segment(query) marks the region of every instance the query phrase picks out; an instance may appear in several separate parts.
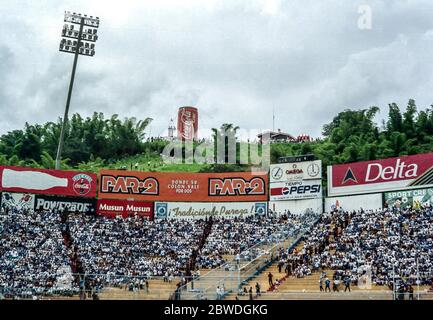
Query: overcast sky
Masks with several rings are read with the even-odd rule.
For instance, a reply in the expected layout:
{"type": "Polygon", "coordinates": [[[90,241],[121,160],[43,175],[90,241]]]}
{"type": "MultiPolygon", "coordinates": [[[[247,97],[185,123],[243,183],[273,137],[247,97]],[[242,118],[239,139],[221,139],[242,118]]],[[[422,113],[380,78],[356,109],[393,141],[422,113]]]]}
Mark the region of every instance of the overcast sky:
{"type": "Polygon", "coordinates": [[[0,0],[0,134],[23,127],[26,121],[33,124],[56,120],[63,115],[73,58],[70,54],[60,53],[58,49],[65,10],[100,16],[101,22],[95,57],[80,57],[70,112],[91,115],[94,111],[140,118],[153,117],[150,135],[164,134],[171,118],[176,118],[177,107],[192,105],[199,108],[199,128],[213,128],[227,121],[253,133],[265,129],[272,129],[272,113],[275,108],[276,127],[295,135],[308,133],[315,137],[320,136],[322,125],[345,108],[362,108],[377,104],[385,117],[388,103],[395,102],[404,106],[409,98],[415,98],[419,108],[424,109],[433,103],[433,0],[319,0],[197,1],[175,0],[135,1],[131,0],[111,1],[0,0]],[[363,14],[358,12],[361,5],[369,5],[372,11],[372,29],[359,29],[358,21],[363,14]]]}

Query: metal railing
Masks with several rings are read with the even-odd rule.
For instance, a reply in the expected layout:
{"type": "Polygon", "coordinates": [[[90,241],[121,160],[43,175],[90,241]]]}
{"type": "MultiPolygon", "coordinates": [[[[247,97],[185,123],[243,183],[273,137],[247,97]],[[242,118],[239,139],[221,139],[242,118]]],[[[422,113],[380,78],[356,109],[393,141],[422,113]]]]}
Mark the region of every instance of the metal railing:
{"type": "MultiPolygon", "coordinates": [[[[232,293],[238,294],[241,287],[260,274],[265,269],[277,259],[279,249],[288,249],[295,246],[302,238],[308,228],[296,231],[282,228],[257,244],[241,252],[237,260],[235,256],[222,265],[212,270],[195,280],[191,283],[189,282],[177,289],[174,295],[175,299],[180,300],[219,300],[223,299],[232,293]]],[[[311,224],[314,225],[321,218],[317,217],[311,224]]]]}

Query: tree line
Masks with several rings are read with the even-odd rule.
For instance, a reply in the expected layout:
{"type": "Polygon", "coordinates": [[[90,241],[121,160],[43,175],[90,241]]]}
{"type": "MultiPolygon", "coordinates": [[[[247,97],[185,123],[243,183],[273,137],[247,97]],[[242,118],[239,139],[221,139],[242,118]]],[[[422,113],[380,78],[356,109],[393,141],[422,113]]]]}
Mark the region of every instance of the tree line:
{"type": "MultiPolygon", "coordinates": [[[[433,105],[419,112],[414,100],[410,99],[404,109],[393,103],[388,105],[388,114],[380,124],[374,122],[379,110],[377,106],[356,110],[347,109],[337,114],[330,123],[324,125],[321,138],[311,142],[293,143],[271,143],[271,163],[276,163],[279,157],[306,154],[313,154],[323,162],[324,168],[328,165],[384,158],[430,152],[433,151],[433,105]]],[[[62,168],[97,169],[120,159],[141,154],[158,158],[168,142],[158,139],[153,140],[146,139],[145,130],[153,119],[147,118],[140,120],[133,118],[119,119],[118,114],[105,119],[103,113],[95,113],[90,117],[83,118],[78,113],[72,116],[66,127],[62,168]]],[[[14,130],[0,136],[0,165],[14,165],[53,168],[62,123],[60,119],[57,123],[49,122],[42,125],[34,125],[26,124],[22,130],[14,130]]],[[[219,164],[205,166],[199,171],[224,171],[229,170],[240,171],[249,169],[244,165],[227,165],[219,164]]],[[[225,123],[218,129],[213,129],[214,138],[223,130],[229,129],[234,135],[239,127],[225,123]]]]}
{"type": "Polygon", "coordinates": [[[395,103],[388,104],[388,115],[378,124],[373,121],[380,109],[375,106],[358,110],[346,110],[335,116],[331,122],[323,126],[322,138],[312,142],[296,144],[276,144],[271,146],[271,161],[276,162],[279,157],[289,155],[314,154],[317,158],[322,160],[324,166],[335,164],[372,160],[406,155],[433,152],[433,105],[418,112],[415,100],[410,99],[403,110],[395,103]]]}
{"type": "MultiPolygon", "coordinates": [[[[106,120],[103,113],[95,113],[90,117],[84,118],[75,113],[67,123],[65,133],[65,142],[62,156],[63,162],[62,167],[74,168],[89,162],[96,162],[102,165],[106,162],[113,161],[126,156],[147,152],[162,151],[164,144],[158,141],[150,143],[145,141],[145,130],[152,120],[150,117],[140,120],[132,117],[121,120],[116,113],[106,120]]],[[[54,168],[54,160],[56,155],[62,123],[61,118],[56,122],[48,122],[42,125],[38,124],[32,125],[26,123],[24,129],[11,131],[0,136],[0,164],[7,165],[16,165],[54,168]]]]}

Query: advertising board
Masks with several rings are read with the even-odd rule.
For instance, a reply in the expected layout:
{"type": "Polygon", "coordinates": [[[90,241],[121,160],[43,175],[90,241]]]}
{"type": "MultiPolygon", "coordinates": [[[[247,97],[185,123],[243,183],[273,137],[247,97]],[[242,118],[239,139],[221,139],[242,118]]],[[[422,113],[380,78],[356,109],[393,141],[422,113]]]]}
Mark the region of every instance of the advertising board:
{"type": "Polygon", "coordinates": [[[269,201],[269,212],[279,216],[290,213],[291,214],[301,215],[308,212],[313,212],[319,214],[323,213],[323,207],[322,198],[317,198],[313,199],[296,200],[288,201],[269,201]]]}
{"type": "Polygon", "coordinates": [[[94,213],[96,208],[96,202],[94,199],[84,198],[74,198],[54,196],[37,195],[21,193],[15,193],[3,192],[2,194],[1,203],[2,207],[11,209],[15,208],[19,210],[52,211],[64,211],[86,213],[94,213]]]}
{"type": "Polygon", "coordinates": [[[388,192],[384,193],[384,197],[385,205],[389,207],[393,207],[405,209],[411,208],[416,209],[426,206],[433,205],[433,188],[427,188],[423,189],[416,189],[400,191],[396,191],[388,192]]]}
{"type": "Polygon", "coordinates": [[[178,135],[178,139],[183,140],[192,140],[197,138],[198,126],[198,112],[197,108],[193,107],[180,107],[178,113],[178,122],[177,127],[178,135]]]}
{"type": "Polygon", "coordinates": [[[317,198],[322,198],[322,184],[321,180],[302,180],[298,181],[294,181],[277,183],[270,183],[270,201],[287,200],[295,200],[317,198]]]}
{"type": "Polygon", "coordinates": [[[227,173],[181,173],[141,172],[106,170],[100,171],[99,192],[99,199],[119,199],[153,201],[167,201],[180,202],[184,201],[205,202],[256,201],[267,201],[267,187],[268,177],[266,173],[260,174],[255,174],[243,172],[227,173]]]}
{"type": "Polygon", "coordinates": [[[328,196],[381,192],[433,185],[433,153],[422,154],[361,162],[328,166],[328,196]]]}
{"type": "Polygon", "coordinates": [[[202,203],[174,202],[157,202],[155,205],[155,218],[160,219],[204,219],[211,216],[214,217],[226,218],[243,217],[255,215],[267,215],[267,202],[247,202],[215,203],[206,202],[202,203]]]}
{"type": "Polygon", "coordinates": [[[290,163],[274,164],[270,166],[270,183],[308,180],[317,180],[322,178],[322,165],[321,160],[316,160],[314,161],[296,162],[290,163]]]}
{"type": "Polygon", "coordinates": [[[5,191],[23,193],[57,195],[79,197],[96,197],[96,186],[97,176],[92,173],[73,171],[51,170],[27,168],[22,167],[0,166],[0,190],[5,191]]]}
{"type": "Polygon", "coordinates": [[[29,210],[33,210],[34,208],[35,200],[35,196],[31,194],[23,193],[15,193],[3,192],[1,195],[1,207],[5,209],[29,210]]]}
{"type": "Polygon", "coordinates": [[[153,202],[133,201],[123,200],[103,199],[99,199],[97,203],[97,214],[107,216],[120,216],[125,217],[133,215],[145,216],[152,220],[154,213],[154,207],[153,202]]]}
{"type": "Polygon", "coordinates": [[[82,213],[91,214],[95,214],[96,204],[96,200],[92,199],[84,198],[72,198],[66,197],[52,196],[36,195],[35,198],[34,209],[37,211],[56,211],[65,212],[63,211],[82,213]]]}
{"type": "Polygon", "coordinates": [[[366,210],[379,210],[383,208],[382,193],[376,193],[374,194],[359,195],[347,196],[341,196],[325,198],[325,212],[329,212],[335,209],[341,209],[345,211],[357,211],[361,209],[366,210]]]}

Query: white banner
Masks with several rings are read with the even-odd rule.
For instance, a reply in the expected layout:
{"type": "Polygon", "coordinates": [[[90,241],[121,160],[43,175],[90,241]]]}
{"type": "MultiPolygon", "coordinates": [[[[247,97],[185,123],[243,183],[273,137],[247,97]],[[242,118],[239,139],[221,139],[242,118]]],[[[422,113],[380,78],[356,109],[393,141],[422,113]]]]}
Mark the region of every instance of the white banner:
{"type": "Polygon", "coordinates": [[[239,202],[221,203],[175,202],[155,202],[155,219],[203,219],[210,216],[230,218],[257,215],[255,214],[263,215],[267,215],[267,202],[239,202]]]}
{"type": "Polygon", "coordinates": [[[322,198],[322,187],[321,180],[302,180],[300,181],[292,181],[288,182],[274,183],[270,184],[270,201],[281,200],[297,200],[301,199],[322,198]]]}
{"type": "Polygon", "coordinates": [[[292,163],[274,164],[270,166],[270,183],[285,182],[294,181],[311,180],[311,179],[315,180],[322,179],[322,164],[321,160],[317,160],[313,161],[297,162],[292,163]]]}
{"type": "Polygon", "coordinates": [[[11,209],[15,208],[19,210],[34,210],[35,198],[34,194],[15,193],[3,192],[2,195],[1,207],[11,209]]]}
{"type": "Polygon", "coordinates": [[[279,216],[283,214],[288,214],[289,212],[292,214],[300,215],[304,214],[308,212],[313,212],[319,214],[323,213],[323,206],[321,197],[314,199],[310,199],[287,201],[279,201],[269,202],[269,212],[272,213],[272,212],[279,216]]]}
{"type": "Polygon", "coordinates": [[[360,195],[346,196],[330,197],[325,199],[325,212],[329,212],[335,209],[342,209],[345,211],[357,211],[361,209],[366,210],[375,210],[382,209],[383,206],[382,201],[382,193],[376,193],[374,194],[360,195]]]}

